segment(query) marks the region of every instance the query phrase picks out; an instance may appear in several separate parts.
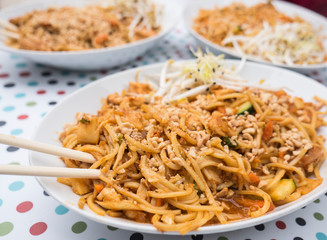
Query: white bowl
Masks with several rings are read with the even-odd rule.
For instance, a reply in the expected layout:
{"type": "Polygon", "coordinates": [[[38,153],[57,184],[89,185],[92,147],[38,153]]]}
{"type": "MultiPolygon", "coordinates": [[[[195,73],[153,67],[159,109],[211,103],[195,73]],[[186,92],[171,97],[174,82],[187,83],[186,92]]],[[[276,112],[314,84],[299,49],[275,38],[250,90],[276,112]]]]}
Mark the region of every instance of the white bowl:
{"type": "MultiPolygon", "coordinates": [[[[161,30],[157,35],[138,41],[115,47],[78,51],[51,52],[16,49],[9,46],[5,45],[4,41],[0,41],[0,50],[1,50],[47,65],[64,69],[85,70],[89,70],[104,69],[124,64],[131,61],[156,45],[165,37],[176,24],[179,18],[181,11],[180,7],[173,6],[170,1],[158,0],[154,0],[155,3],[163,4],[163,18],[161,26],[161,30]]],[[[21,16],[34,10],[46,9],[53,6],[82,6],[90,3],[90,1],[76,0],[69,1],[61,0],[51,0],[47,1],[36,2],[34,1],[14,6],[0,11],[0,19],[7,20],[11,18],[21,16]]]]}
{"type": "MultiPolygon", "coordinates": [[[[96,114],[101,105],[101,98],[105,98],[109,94],[120,91],[128,86],[129,81],[134,81],[136,73],[141,69],[141,74],[146,73],[148,74],[159,73],[164,64],[155,64],[122,72],[112,75],[106,77],[90,84],[72,94],[59,103],[54,109],[45,116],[35,132],[34,140],[60,146],[62,146],[58,139],[58,134],[63,131],[63,126],[67,123],[73,123],[76,112],[84,112],[96,114]]],[[[243,78],[255,83],[258,83],[261,79],[265,79],[265,84],[275,87],[285,86],[288,89],[293,89],[292,94],[303,98],[307,101],[311,101],[314,95],[325,97],[327,96],[327,88],[309,78],[295,72],[258,63],[247,62],[240,74],[243,78]]],[[[77,205],[80,196],[73,193],[70,187],[57,182],[55,178],[37,177],[38,180],[47,193],[70,209],[88,218],[101,223],[117,227],[123,229],[149,233],[162,234],[150,224],[138,223],[126,219],[114,218],[107,216],[99,216],[86,207],[83,211],[77,205]]],[[[221,224],[205,226],[200,228],[196,231],[190,232],[187,234],[207,234],[221,232],[230,231],[252,226],[278,218],[290,213],[317,199],[321,195],[325,193],[327,189],[327,182],[325,178],[321,185],[308,194],[293,202],[276,208],[271,212],[260,217],[242,220],[223,225],[221,224]]],[[[64,167],[63,162],[57,157],[35,152],[30,152],[30,164],[39,166],[64,167]]],[[[327,164],[325,161],[320,170],[322,177],[327,176],[327,164]]],[[[239,60],[227,60],[228,67],[239,63],[239,60]]],[[[323,128],[320,133],[327,138],[327,129],[323,128]]],[[[180,235],[176,232],[166,232],[165,234],[180,235]]]]}
{"type": "MultiPolygon", "coordinates": [[[[266,0],[200,0],[202,1],[197,1],[190,4],[185,8],[183,15],[183,19],[186,27],[189,32],[196,40],[199,45],[203,46],[208,47],[210,51],[216,54],[224,53],[226,56],[234,58],[241,58],[241,56],[235,51],[230,48],[224,47],[210,41],[199,34],[193,29],[193,21],[198,15],[200,9],[212,9],[216,6],[220,8],[230,5],[234,2],[238,2],[242,3],[247,6],[251,6],[255,5],[259,3],[266,3],[266,0]]],[[[327,36],[327,19],[324,17],[310,10],[304,8],[300,6],[290,3],[282,1],[273,1],[273,4],[277,10],[284,13],[289,16],[299,16],[305,20],[311,23],[315,29],[322,28],[320,32],[321,35],[327,36]]],[[[276,66],[282,67],[301,72],[305,73],[311,70],[318,70],[327,67],[327,62],[319,64],[305,65],[297,65],[291,66],[284,64],[273,64],[272,62],[261,59],[258,57],[248,56],[247,59],[253,61],[259,62],[276,66]]],[[[323,44],[326,52],[327,50],[327,39],[324,39],[323,44]]]]}

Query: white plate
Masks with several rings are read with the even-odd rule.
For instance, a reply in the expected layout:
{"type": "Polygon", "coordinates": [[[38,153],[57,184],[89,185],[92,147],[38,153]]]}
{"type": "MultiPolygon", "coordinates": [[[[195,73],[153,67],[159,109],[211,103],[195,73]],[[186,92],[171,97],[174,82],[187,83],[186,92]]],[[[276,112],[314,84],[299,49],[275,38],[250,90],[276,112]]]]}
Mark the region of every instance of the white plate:
{"type": "MultiPolygon", "coordinates": [[[[164,38],[177,23],[182,9],[179,5],[173,5],[171,1],[158,0],[154,0],[155,3],[163,4],[164,8],[163,14],[163,18],[161,26],[161,31],[156,35],[145,39],[120,46],[107,48],[78,51],[52,52],[15,49],[4,44],[3,39],[0,43],[0,50],[6,51],[15,55],[30,59],[36,62],[64,69],[85,70],[89,70],[104,69],[124,64],[131,61],[156,45],[164,38]]],[[[14,6],[0,11],[0,19],[7,20],[11,18],[21,16],[34,10],[46,9],[53,6],[82,6],[90,3],[90,1],[76,0],[69,1],[61,0],[49,0],[38,2],[34,1],[14,6]]]]}
{"type": "MultiPolygon", "coordinates": [[[[247,6],[251,6],[260,3],[266,3],[266,0],[200,0],[202,1],[197,1],[190,4],[185,8],[183,15],[183,19],[187,29],[191,34],[197,41],[199,45],[208,47],[214,54],[223,53],[230,57],[236,58],[240,58],[241,56],[230,48],[223,47],[208,40],[196,32],[193,28],[193,21],[197,16],[200,9],[212,9],[216,6],[220,8],[230,5],[234,2],[238,2],[242,3],[247,6]]],[[[327,37],[327,19],[324,17],[312,11],[291,3],[286,2],[282,1],[273,1],[273,4],[277,10],[284,13],[289,16],[299,16],[312,24],[315,29],[322,28],[322,30],[318,33],[327,37]]],[[[301,72],[307,72],[311,70],[316,70],[327,67],[327,62],[320,64],[316,64],[304,66],[305,65],[299,65],[289,66],[285,64],[274,64],[270,62],[256,57],[248,56],[249,60],[282,67],[301,72]]],[[[327,38],[323,42],[323,43],[326,52],[327,50],[327,38]]]]}
{"type": "MultiPolygon", "coordinates": [[[[115,74],[96,81],[73,93],[55,107],[52,111],[47,114],[37,128],[34,139],[43,142],[56,145],[61,145],[58,139],[58,134],[63,131],[63,126],[67,123],[73,123],[76,112],[84,112],[96,114],[101,105],[100,100],[109,94],[120,91],[128,86],[129,81],[134,81],[137,71],[141,69],[141,73],[159,73],[164,64],[156,64],[140,68],[133,69],[115,74]]],[[[252,82],[258,83],[261,79],[265,79],[267,84],[274,86],[284,86],[294,90],[293,94],[302,97],[307,101],[310,101],[314,95],[325,97],[327,96],[327,88],[309,78],[297,73],[288,70],[251,62],[248,62],[240,73],[242,77],[252,82]]],[[[55,178],[38,177],[38,180],[48,194],[70,209],[88,218],[98,222],[110,225],[123,229],[143,232],[161,234],[152,225],[148,224],[137,223],[126,219],[114,218],[107,216],[104,217],[97,215],[86,207],[84,210],[79,209],[77,205],[79,197],[72,192],[71,188],[57,182],[55,178]]],[[[276,208],[271,212],[261,217],[239,221],[224,225],[212,225],[199,228],[198,231],[187,234],[205,234],[235,230],[255,225],[281,217],[294,211],[315,200],[327,191],[327,182],[325,179],[321,185],[308,194],[293,202],[276,208]]],[[[30,152],[30,161],[31,165],[64,167],[64,164],[57,157],[35,152],[30,152]]],[[[321,168],[321,176],[327,176],[327,165],[325,162],[321,168]]],[[[239,64],[239,60],[227,60],[228,66],[239,64]]],[[[320,133],[327,137],[327,129],[323,129],[320,133]]],[[[167,234],[179,234],[176,232],[167,232],[167,234]]]]}

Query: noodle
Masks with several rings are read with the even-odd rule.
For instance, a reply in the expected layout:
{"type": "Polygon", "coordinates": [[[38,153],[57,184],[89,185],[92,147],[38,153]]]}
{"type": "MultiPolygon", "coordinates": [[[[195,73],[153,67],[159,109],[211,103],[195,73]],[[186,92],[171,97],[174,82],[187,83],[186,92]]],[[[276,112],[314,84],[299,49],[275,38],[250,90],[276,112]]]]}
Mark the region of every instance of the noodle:
{"type": "Polygon", "coordinates": [[[82,209],[85,203],[97,214],[126,218],[139,222],[150,222],[160,231],[177,231],[183,234],[207,224],[227,223],[231,221],[261,216],[272,210],[275,205],[281,205],[299,198],[316,187],[321,183],[319,168],[326,156],[322,138],[318,137],[316,130],[324,123],[317,113],[321,107],[313,103],[307,103],[298,98],[294,101],[292,97],[281,91],[277,92],[258,89],[245,88],[241,90],[226,89],[222,86],[214,85],[204,94],[191,98],[169,103],[163,102],[161,97],[154,98],[150,101],[151,90],[145,83],[131,83],[128,90],[121,95],[113,94],[107,97],[97,115],[78,114],[76,123],[61,134],[60,139],[65,147],[89,152],[98,159],[93,165],[75,161],[75,167],[102,169],[99,179],[78,182],[79,185],[74,187],[74,178],[67,181],[57,180],[73,187],[73,191],[82,196],[79,205],[82,209]],[[291,182],[293,190],[286,193],[278,187],[281,181],[291,182]],[[208,102],[216,102],[220,100],[223,104],[207,109],[208,102]],[[92,122],[96,118],[96,131],[86,131],[92,122]],[[273,192],[277,189],[284,196],[277,199],[273,192]],[[241,111],[245,102],[250,106],[245,111],[241,111]]]}

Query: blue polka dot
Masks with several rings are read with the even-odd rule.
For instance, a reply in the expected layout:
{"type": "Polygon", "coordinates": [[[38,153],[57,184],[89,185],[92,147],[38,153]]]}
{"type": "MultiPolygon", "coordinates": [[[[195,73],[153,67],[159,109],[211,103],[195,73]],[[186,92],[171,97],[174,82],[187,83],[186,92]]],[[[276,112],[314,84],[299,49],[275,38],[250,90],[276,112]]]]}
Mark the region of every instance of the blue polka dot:
{"type": "Polygon", "coordinates": [[[27,66],[27,64],[25,63],[17,63],[16,66],[18,68],[23,68],[27,66]]]}
{"type": "Polygon", "coordinates": [[[61,74],[62,76],[66,76],[70,74],[70,72],[68,71],[62,71],[61,74]]]}
{"type": "Polygon", "coordinates": [[[17,93],[16,95],[15,93],[15,98],[22,98],[26,96],[26,94],[24,93],[17,93]]]}
{"type": "Polygon", "coordinates": [[[5,112],[9,112],[14,110],[16,108],[13,106],[6,106],[8,107],[4,107],[3,109],[5,112]]]}
{"type": "Polygon", "coordinates": [[[45,112],[41,114],[41,117],[43,117],[48,113],[46,112],[45,112]]]}
{"type": "Polygon", "coordinates": [[[322,232],[318,232],[317,234],[316,232],[316,236],[317,240],[327,240],[327,236],[323,233],[322,232]]]}
{"type": "Polygon", "coordinates": [[[0,198],[0,208],[2,206],[3,202],[2,198],[1,200],[0,198]]]}
{"type": "Polygon", "coordinates": [[[86,83],[79,86],[81,87],[81,88],[87,85],[86,83]]]}
{"type": "Polygon", "coordinates": [[[85,78],[86,76],[86,74],[82,73],[81,73],[77,75],[79,78],[85,78]]]}
{"type": "Polygon", "coordinates": [[[10,58],[13,59],[18,59],[19,57],[15,55],[11,55],[10,58]]]}
{"type": "Polygon", "coordinates": [[[38,82],[32,81],[33,82],[28,82],[27,85],[30,86],[37,86],[38,84],[38,82]]]}
{"type": "Polygon", "coordinates": [[[14,129],[10,132],[11,134],[12,135],[19,135],[24,131],[21,129],[14,129]]]}
{"type": "Polygon", "coordinates": [[[61,215],[62,215],[66,214],[69,210],[65,207],[61,205],[59,205],[55,210],[56,214],[61,215]]]}
{"type": "Polygon", "coordinates": [[[107,240],[104,238],[100,238],[97,240],[107,240]]]}
{"type": "Polygon", "coordinates": [[[20,181],[18,181],[11,183],[9,186],[9,190],[12,191],[17,191],[23,188],[24,186],[24,182],[20,181]]]}
{"type": "Polygon", "coordinates": [[[36,67],[41,67],[39,68],[45,67],[45,65],[38,63],[35,64],[36,67]]]}

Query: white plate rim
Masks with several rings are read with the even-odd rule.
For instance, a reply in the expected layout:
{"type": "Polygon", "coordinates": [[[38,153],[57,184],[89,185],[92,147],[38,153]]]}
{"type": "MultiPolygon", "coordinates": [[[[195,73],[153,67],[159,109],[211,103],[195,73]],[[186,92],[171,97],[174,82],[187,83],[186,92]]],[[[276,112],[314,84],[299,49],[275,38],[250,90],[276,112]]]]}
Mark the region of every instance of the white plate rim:
{"type": "MultiPolygon", "coordinates": [[[[253,226],[280,218],[293,212],[314,201],[326,192],[327,188],[327,181],[325,178],[322,184],[308,194],[301,197],[301,199],[289,204],[284,205],[276,211],[271,212],[258,218],[251,218],[234,222],[224,225],[220,224],[201,227],[198,230],[189,232],[185,235],[200,234],[209,234],[237,230],[253,226]]],[[[53,195],[52,190],[48,188],[46,184],[44,184],[44,177],[36,177],[37,180],[47,193],[66,207],[83,216],[95,221],[122,229],[132,231],[136,231],[155,234],[180,235],[178,232],[167,232],[163,233],[154,228],[151,224],[136,223],[132,221],[108,217],[101,217],[90,211],[82,210],[77,207],[77,202],[73,203],[68,201],[63,201],[59,196],[53,195]]],[[[99,86],[103,83],[119,77],[133,73],[135,75],[138,70],[142,72],[163,66],[164,63],[159,63],[137,68],[136,68],[110,75],[91,83],[67,96],[50,111],[46,115],[38,126],[38,130],[41,125],[45,123],[52,114],[54,112],[76,96],[83,94],[83,92],[87,93],[88,89],[94,88],[99,86]]],[[[278,68],[273,66],[252,62],[247,62],[245,68],[246,66],[262,68],[262,71],[266,70],[271,71],[277,70],[283,73],[291,74],[293,76],[309,84],[315,88],[319,89],[327,94],[327,88],[323,85],[301,74],[285,69],[278,68]]],[[[29,159],[30,165],[35,165],[34,163],[35,159],[39,153],[31,152],[29,154],[29,159]]],[[[235,65],[239,63],[239,60],[226,60],[226,62],[235,65]]],[[[38,140],[38,131],[36,130],[32,139],[38,140]]],[[[322,176],[327,176],[326,166],[320,170],[326,171],[322,176]]],[[[58,186],[64,187],[68,187],[58,183],[58,186]]],[[[194,60],[179,61],[179,62],[194,61],[194,60]]],[[[98,100],[100,101],[100,96],[98,100]]]]}

